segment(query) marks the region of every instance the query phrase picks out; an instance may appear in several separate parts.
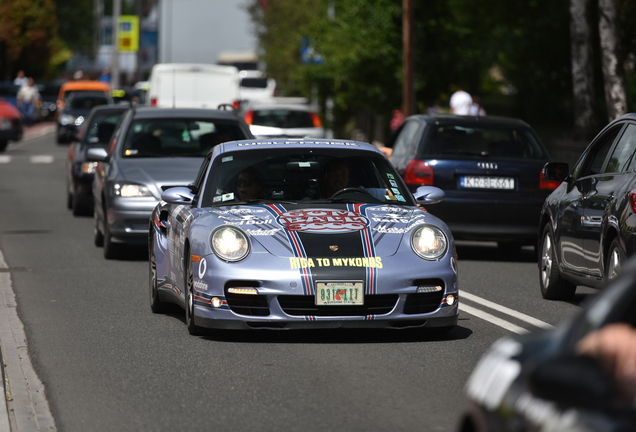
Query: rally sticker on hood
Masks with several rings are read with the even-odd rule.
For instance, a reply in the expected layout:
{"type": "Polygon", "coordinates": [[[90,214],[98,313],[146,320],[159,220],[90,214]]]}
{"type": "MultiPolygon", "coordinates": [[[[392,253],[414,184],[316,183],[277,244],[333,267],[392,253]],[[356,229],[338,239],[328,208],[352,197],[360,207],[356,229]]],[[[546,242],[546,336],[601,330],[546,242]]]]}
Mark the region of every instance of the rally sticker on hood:
{"type": "Polygon", "coordinates": [[[294,210],[285,212],[279,215],[277,219],[278,223],[291,231],[314,233],[331,234],[364,230],[369,224],[369,220],[361,214],[346,210],[324,209],[311,209],[309,210],[294,210]]]}

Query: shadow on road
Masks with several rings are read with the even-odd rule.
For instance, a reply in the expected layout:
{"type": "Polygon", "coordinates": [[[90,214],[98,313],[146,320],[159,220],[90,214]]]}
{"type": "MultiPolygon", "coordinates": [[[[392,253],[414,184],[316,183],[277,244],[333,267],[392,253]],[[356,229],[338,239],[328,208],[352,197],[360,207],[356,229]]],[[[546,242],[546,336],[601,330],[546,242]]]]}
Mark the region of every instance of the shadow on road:
{"type": "Polygon", "coordinates": [[[459,261],[460,260],[483,261],[527,262],[537,263],[537,257],[533,247],[526,246],[517,250],[511,250],[499,248],[496,243],[490,242],[479,242],[457,241],[456,246],[459,261]]]}

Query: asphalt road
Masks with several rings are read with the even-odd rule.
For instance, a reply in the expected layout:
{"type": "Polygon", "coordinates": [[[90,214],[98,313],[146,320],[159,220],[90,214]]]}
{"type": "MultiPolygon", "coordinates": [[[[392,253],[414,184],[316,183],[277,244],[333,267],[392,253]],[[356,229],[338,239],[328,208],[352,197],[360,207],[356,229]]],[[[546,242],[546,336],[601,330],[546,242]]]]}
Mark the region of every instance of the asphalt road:
{"type": "Polygon", "coordinates": [[[582,289],[573,302],[552,302],[541,299],[533,250],[525,249],[513,256],[501,256],[494,244],[462,243],[458,246],[459,260],[461,313],[458,327],[443,338],[412,331],[324,331],[219,333],[196,338],[188,335],[181,309],[167,315],[152,315],[148,300],[148,264],[144,248],[129,250],[124,260],[105,260],[92,240],[93,219],[89,217],[73,217],[66,205],[64,169],[67,146],[56,145],[52,134],[11,145],[0,158],[0,249],[6,262],[19,317],[24,327],[29,358],[41,382],[58,431],[146,431],[205,430],[228,431],[455,431],[463,409],[463,385],[482,353],[493,341],[507,334],[555,324],[572,315],[594,291],[582,289]]]}

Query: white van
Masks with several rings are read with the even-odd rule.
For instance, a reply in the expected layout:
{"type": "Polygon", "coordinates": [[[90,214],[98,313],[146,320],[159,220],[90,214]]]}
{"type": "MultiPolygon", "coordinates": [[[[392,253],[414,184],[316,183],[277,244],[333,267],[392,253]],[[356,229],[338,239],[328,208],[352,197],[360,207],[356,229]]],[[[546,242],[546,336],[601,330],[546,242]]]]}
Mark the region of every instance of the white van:
{"type": "Polygon", "coordinates": [[[237,67],[206,64],[163,63],[154,65],[149,78],[149,89],[147,94],[146,103],[151,106],[161,107],[188,108],[201,108],[216,109],[221,104],[236,105],[239,99],[239,75],[237,67]]]}

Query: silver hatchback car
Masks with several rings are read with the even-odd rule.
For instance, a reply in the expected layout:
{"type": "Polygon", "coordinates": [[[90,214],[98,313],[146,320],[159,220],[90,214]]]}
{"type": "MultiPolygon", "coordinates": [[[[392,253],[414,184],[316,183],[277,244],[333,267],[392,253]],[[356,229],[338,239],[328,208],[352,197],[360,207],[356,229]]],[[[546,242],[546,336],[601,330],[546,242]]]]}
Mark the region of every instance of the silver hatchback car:
{"type": "Polygon", "coordinates": [[[127,244],[147,244],[149,220],[152,211],[160,201],[162,192],[170,187],[190,185],[195,179],[204,157],[214,146],[223,142],[252,138],[249,127],[232,111],[197,109],[138,108],[129,110],[120,121],[113,135],[108,149],[99,148],[89,149],[87,160],[98,162],[92,187],[95,219],[94,238],[95,245],[104,247],[104,257],[110,259],[119,257],[127,244]]]}
{"type": "Polygon", "coordinates": [[[258,138],[325,138],[325,132],[321,120],[318,115],[303,98],[272,98],[272,99],[249,102],[241,108],[243,120],[248,124],[253,135],[258,138]]]}

